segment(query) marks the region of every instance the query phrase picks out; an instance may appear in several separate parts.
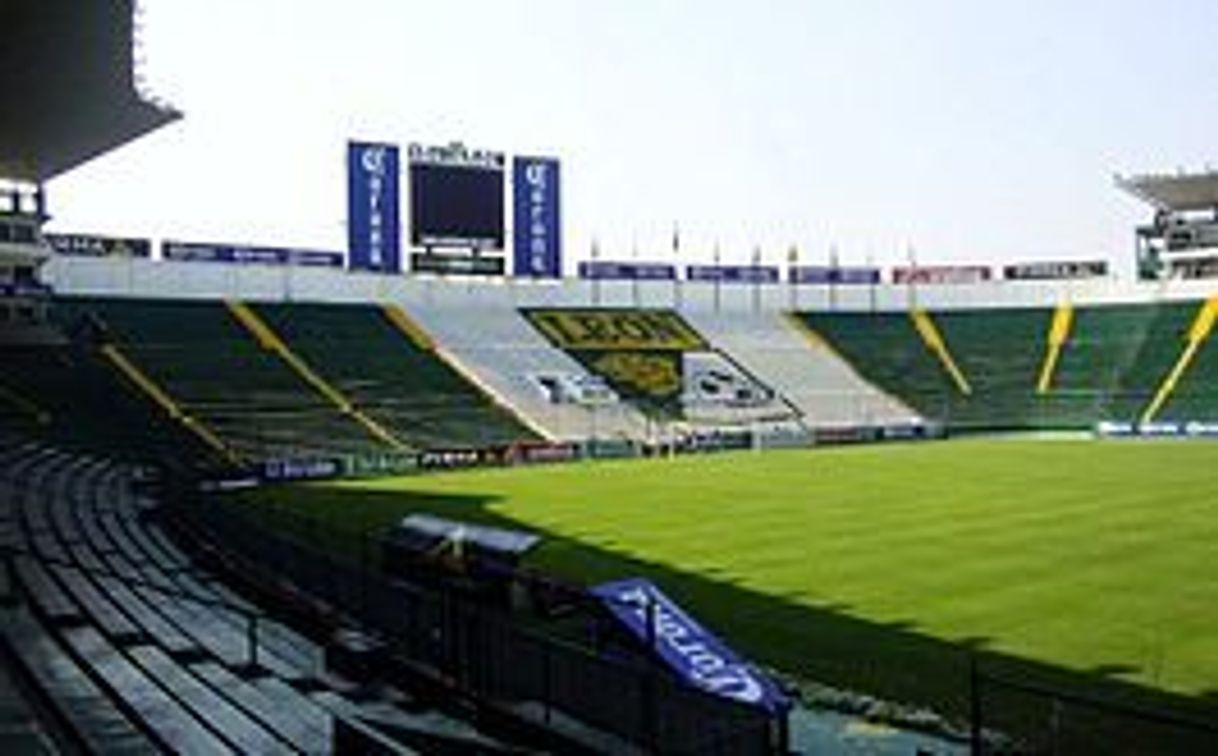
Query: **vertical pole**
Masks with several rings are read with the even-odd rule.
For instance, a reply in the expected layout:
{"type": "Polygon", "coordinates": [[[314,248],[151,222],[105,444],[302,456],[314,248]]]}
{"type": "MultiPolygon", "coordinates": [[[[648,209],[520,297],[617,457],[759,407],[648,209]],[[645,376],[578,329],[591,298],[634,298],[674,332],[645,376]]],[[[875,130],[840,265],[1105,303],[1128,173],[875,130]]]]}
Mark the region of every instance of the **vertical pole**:
{"type": "Polygon", "coordinates": [[[253,613],[247,614],[247,637],[249,665],[251,671],[256,670],[258,666],[257,637],[257,615],[253,613]]]}
{"type": "Polygon", "coordinates": [[[674,222],[672,246],[674,279],[673,277],[674,307],[678,311],[682,309],[683,303],[680,276],[678,268],[678,264],[680,245],[679,225],[674,222]]]}
{"type": "Polygon", "coordinates": [[[788,309],[793,312],[798,309],[798,284],[799,280],[798,271],[798,247],[794,244],[788,249],[787,264],[788,309]]]}
{"type": "Polygon", "coordinates": [[[982,710],[980,684],[980,677],[976,653],[970,653],[969,658],[970,719],[970,753],[974,756],[980,756],[982,752],[982,710]]]}
{"type": "Polygon", "coordinates": [[[761,249],[759,245],[754,248],[752,259],[753,292],[752,303],[752,309],[754,313],[760,312],[761,286],[761,249]]]}
{"type": "Polygon", "coordinates": [[[721,300],[721,290],[720,292],[722,271],[720,270],[721,260],[720,248],[717,241],[714,251],[714,271],[713,280],[714,288],[713,292],[714,296],[714,310],[717,314],[720,310],[721,300]]]}
{"type": "Polygon", "coordinates": [[[640,284],[637,273],[638,251],[637,240],[632,240],[632,261],[636,270],[635,275],[631,276],[631,294],[633,305],[636,309],[640,307],[640,284]]]}
{"type": "Polygon", "coordinates": [[[599,245],[596,239],[593,239],[591,248],[592,270],[593,277],[591,284],[592,305],[597,308],[600,304],[600,291],[601,281],[596,263],[599,261],[599,245]]]}
{"type": "Polygon", "coordinates": [[[552,684],[551,677],[552,673],[551,656],[551,645],[549,640],[542,641],[543,663],[543,686],[542,697],[544,705],[544,721],[547,726],[551,724],[551,714],[552,704],[551,700],[552,692],[552,684]]]}

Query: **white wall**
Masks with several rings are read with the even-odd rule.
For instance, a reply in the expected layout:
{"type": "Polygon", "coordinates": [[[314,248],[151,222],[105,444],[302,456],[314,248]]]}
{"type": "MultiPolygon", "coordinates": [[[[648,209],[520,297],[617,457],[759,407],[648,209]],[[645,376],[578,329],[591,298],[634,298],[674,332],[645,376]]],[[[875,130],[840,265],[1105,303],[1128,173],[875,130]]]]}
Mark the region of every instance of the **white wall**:
{"type": "Polygon", "coordinates": [[[392,301],[429,306],[586,306],[598,303],[602,306],[674,307],[693,312],[755,312],[789,310],[903,311],[913,302],[930,309],[1052,306],[1066,299],[1078,304],[1129,303],[1218,297],[1218,281],[1180,281],[1147,283],[1106,279],[1053,282],[992,282],[980,284],[906,287],[890,285],[864,286],[719,285],[689,282],[594,282],[571,279],[558,282],[441,279],[356,273],[326,269],[120,259],[55,257],[44,267],[44,276],[61,294],[84,295],[329,302],[392,301]]]}

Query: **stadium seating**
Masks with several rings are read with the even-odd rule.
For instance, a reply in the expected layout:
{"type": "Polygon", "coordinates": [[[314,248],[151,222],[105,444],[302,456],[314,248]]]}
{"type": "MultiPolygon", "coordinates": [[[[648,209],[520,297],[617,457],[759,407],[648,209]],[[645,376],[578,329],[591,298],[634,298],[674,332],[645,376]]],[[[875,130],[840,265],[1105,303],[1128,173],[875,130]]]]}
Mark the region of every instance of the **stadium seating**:
{"type": "Polygon", "coordinates": [[[80,449],[106,450],[111,454],[155,462],[179,470],[210,467],[223,463],[194,436],[153,407],[124,384],[116,372],[103,363],[94,351],[70,345],[6,346],[0,352],[5,369],[0,385],[26,406],[13,407],[3,416],[6,427],[23,427],[28,431],[43,434],[60,444],[80,449]]]}
{"type": "Polygon", "coordinates": [[[585,368],[562,351],[554,348],[517,312],[473,307],[440,310],[418,309],[412,313],[447,351],[488,387],[548,436],[557,439],[612,438],[616,437],[641,438],[646,435],[646,419],[628,403],[586,404],[577,401],[561,401],[547,395],[538,381],[544,377],[564,377],[577,381],[587,381],[590,376],[585,368]]]}
{"type": "Polygon", "coordinates": [[[65,300],[56,306],[56,315],[69,331],[81,329],[86,323],[97,323],[103,332],[94,337],[113,342],[184,408],[246,457],[286,456],[325,452],[365,452],[379,449],[379,443],[305,384],[274,355],[260,348],[219,303],[135,300],[65,300]]]}
{"type": "Polygon", "coordinates": [[[947,311],[934,313],[934,319],[963,373],[967,375],[973,392],[967,399],[961,398],[954,403],[951,422],[954,427],[1003,428],[1032,428],[1069,426],[1048,406],[1053,400],[1036,395],[1035,389],[1045,354],[1045,345],[1053,311],[1042,309],[1007,309],[980,311],[947,311]]]}
{"type": "Polygon", "coordinates": [[[913,419],[915,413],[858,376],[823,343],[812,340],[778,313],[744,314],[733,313],[730,317],[699,313],[685,316],[711,343],[722,348],[753,374],[797,407],[805,425],[814,427],[905,423],[913,419]]]}
{"type": "Polygon", "coordinates": [[[355,730],[366,748],[374,741],[376,753],[414,753],[411,745],[469,743],[495,744],[463,723],[426,709],[399,690],[360,690],[324,666],[321,648],[224,586],[176,546],[155,523],[155,504],[132,491],[129,469],[100,458],[69,454],[0,433],[0,566],[0,647],[9,668],[46,705],[56,739],[88,752],[139,753],[161,751],[192,753],[330,751],[339,730],[355,730]],[[411,711],[393,704],[407,702],[411,711]]]}
{"type": "Polygon", "coordinates": [[[824,338],[862,377],[906,404],[924,418],[945,422],[952,418],[963,399],[942,368],[920,339],[906,313],[806,313],[801,315],[812,330],[824,338]]]}
{"type": "MultiPolygon", "coordinates": [[[[1201,345],[1159,414],[1158,418],[1165,421],[1218,423],[1218,340],[1212,332],[1201,345]]],[[[1183,339],[1177,346],[1183,350],[1183,339]]]]}
{"type": "Polygon", "coordinates": [[[532,436],[509,412],[488,400],[442,360],[397,331],[380,308],[364,305],[258,304],[254,308],[298,354],[323,374],[342,394],[397,435],[419,447],[482,446],[507,443],[532,436]]]}
{"type": "MultiPolygon", "coordinates": [[[[906,313],[820,313],[800,315],[810,326],[824,336],[866,378],[931,418],[958,430],[1043,429],[1089,428],[1099,421],[1138,422],[1182,352],[1199,305],[1196,301],[1131,305],[1095,305],[1076,308],[1070,335],[1064,342],[1047,392],[1039,395],[1036,390],[1054,312],[1047,309],[983,309],[934,312],[933,319],[973,392],[962,394],[918,336],[906,313]]],[[[1194,365],[1185,372],[1162,417],[1180,420],[1203,420],[1216,415],[1211,389],[1215,357],[1203,346],[1194,365]]]]}
{"type": "Polygon", "coordinates": [[[1197,308],[1196,302],[1141,305],[1113,305],[1078,308],[1074,332],[1063,349],[1055,392],[1077,408],[1074,412],[1092,423],[1102,420],[1133,422],[1138,420],[1183,348],[1184,339],[1197,308]]]}

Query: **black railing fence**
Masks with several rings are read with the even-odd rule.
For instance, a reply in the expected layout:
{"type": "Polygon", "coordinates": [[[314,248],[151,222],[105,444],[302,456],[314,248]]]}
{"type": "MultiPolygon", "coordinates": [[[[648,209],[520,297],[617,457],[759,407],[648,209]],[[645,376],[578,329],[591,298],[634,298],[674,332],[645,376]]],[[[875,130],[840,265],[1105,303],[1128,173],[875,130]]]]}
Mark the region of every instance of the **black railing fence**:
{"type": "MultiPolygon", "coordinates": [[[[226,551],[241,556],[246,576],[294,586],[358,622],[386,643],[392,658],[428,675],[461,696],[530,722],[573,736],[595,750],[693,754],[770,754],[787,749],[785,719],[686,686],[661,668],[626,655],[609,655],[569,633],[552,634],[499,608],[483,605],[453,590],[404,582],[362,566],[358,553],[321,549],[309,536],[310,529],[322,526],[305,518],[286,524],[276,512],[278,528],[229,506],[206,500],[181,505],[174,510],[226,551]]],[[[366,542],[350,551],[367,550],[366,542]]]]}
{"type": "Polygon", "coordinates": [[[1022,753],[1045,754],[1187,754],[1218,753],[1218,720],[1204,718],[1204,713],[1188,714],[1072,692],[1063,687],[1029,679],[1019,679],[974,663],[973,674],[973,696],[972,751],[977,754],[1022,753]]]}

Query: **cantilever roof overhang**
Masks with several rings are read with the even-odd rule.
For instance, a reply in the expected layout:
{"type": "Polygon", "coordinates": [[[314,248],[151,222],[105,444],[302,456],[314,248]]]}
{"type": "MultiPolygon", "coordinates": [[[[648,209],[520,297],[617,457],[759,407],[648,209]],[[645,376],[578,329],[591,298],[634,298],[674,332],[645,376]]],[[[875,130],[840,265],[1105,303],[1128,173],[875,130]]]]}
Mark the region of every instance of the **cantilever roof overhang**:
{"type": "Polygon", "coordinates": [[[1117,185],[1160,210],[1180,212],[1218,209],[1218,172],[1208,171],[1203,173],[1153,174],[1116,178],[1117,185]]]}
{"type": "Polygon", "coordinates": [[[134,0],[0,0],[0,158],[0,176],[32,182],[48,179],[181,117],[174,109],[142,98],[135,87],[133,56],[134,0]]]}

